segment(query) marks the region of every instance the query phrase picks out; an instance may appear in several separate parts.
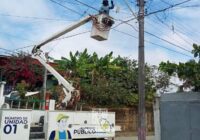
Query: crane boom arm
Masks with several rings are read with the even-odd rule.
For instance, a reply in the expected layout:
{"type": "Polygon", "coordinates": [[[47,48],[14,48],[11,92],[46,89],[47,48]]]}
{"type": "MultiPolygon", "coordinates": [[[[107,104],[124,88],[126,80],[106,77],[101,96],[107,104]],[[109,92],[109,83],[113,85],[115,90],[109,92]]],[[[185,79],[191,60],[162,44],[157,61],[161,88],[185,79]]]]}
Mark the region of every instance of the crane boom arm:
{"type": "Polygon", "coordinates": [[[50,37],[34,46],[34,48],[32,50],[33,57],[36,59],[57,79],[60,85],[61,84],[64,88],[65,98],[61,101],[67,105],[67,103],[70,100],[72,92],[75,91],[74,87],[56,71],[53,67],[49,65],[46,61],[41,55],[42,54],[40,48],[46,44],[63,35],[75,29],[88,22],[92,19],[92,16],[87,16],[81,20],[69,26],[63,30],[57,33],[56,33],[50,37]]]}
{"type": "Polygon", "coordinates": [[[83,19],[73,24],[61,31],[57,33],[56,33],[50,37],[41,42],[34,46],[33,50],[32,51],[33,54],[37,53],[38,50],[43,46],[51,41],[52,41],[57,38],[75,29],[88,22],[92,19],[92,16],[88,16],[84,18],[83,19]]]}
{"type": "Polygon", "coordinates": [[[54,68],[47,63],[46,62],[45,60],[38,55],[34,56],[34,58],[38,60],[50,73],[54,75],[54,77],[58,80],[59,84],[62,84],[66,89],[67,91],[71,93],[73,90],[74,92],[74,89],[72,85],[59,74],[54,68]]]}

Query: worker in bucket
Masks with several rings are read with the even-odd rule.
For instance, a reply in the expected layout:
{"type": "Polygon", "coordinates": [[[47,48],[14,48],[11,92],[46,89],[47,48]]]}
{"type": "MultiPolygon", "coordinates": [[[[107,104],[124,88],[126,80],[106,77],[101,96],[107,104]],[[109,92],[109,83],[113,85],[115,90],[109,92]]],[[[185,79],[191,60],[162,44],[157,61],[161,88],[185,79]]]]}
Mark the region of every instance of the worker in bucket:
{"type": "Polygon", "coordinates": [[[67,130],[67,121],[69,117],[70,116],[62,115],[64,114],[59,114],[57,117],[57,121],[56,119],[58,128],[57,130],[53,130],[50,135],[49,140],[72,140],[71,134],[69,130],[67,130]]]}
{"type": "Polygon", "coordinates": [[[111,6],[109,6],[109,1],[107,0],[103,0],[102,5],[99,11],[100,14],[105,14],[109,15],[110,8],[111,9],[115,8],[114,7],[114,3],[113,0],[111,0],[111,6]]]}

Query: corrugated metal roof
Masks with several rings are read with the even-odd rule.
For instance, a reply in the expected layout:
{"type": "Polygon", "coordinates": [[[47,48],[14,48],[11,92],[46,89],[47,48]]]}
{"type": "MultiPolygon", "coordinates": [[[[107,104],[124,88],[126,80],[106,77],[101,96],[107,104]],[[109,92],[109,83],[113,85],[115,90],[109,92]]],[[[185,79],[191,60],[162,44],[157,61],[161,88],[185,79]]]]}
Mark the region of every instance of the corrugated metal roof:
{"type": "Polygon", "coordinates": [[[175,102],[179,101],[182,101],[187,102],[196,101],[200,102],[200,93],[198,92],[180,92],[178,93],[170,93],[161,95],[160,101],[162,102],[162,101],[166,102],[167,101],[177,101],[175,102]]]}

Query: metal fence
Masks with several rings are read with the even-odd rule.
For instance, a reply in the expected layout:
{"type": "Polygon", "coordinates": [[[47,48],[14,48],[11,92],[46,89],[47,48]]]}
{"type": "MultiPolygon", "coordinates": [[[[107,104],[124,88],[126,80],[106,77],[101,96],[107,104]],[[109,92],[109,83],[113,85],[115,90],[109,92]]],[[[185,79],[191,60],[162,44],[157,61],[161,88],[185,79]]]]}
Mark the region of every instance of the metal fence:
{"type": "Polygon", "coordinates": [[[43,105],[45,104],[45,100],[31,99],[26,99],[28,100],[22,99],[6,99],[6,103],[8,103],[10,108],[13,109],[11,108],[20,109],[28,109],[39,110],[43,110],[43,105]]]}

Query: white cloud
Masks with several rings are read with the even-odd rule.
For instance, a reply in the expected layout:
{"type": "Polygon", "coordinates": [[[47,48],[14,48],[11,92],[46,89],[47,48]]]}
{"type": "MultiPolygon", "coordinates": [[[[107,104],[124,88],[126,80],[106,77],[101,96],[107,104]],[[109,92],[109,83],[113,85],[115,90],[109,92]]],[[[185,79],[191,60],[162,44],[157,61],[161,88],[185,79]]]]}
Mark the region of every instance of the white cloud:
{"type": "MultiPolygon", "coordinates": [[[[115,31],[111,31],[108,41],[100,42],[96,41],[90,38],[90,34],[89,33],[74,37],[59,41],[54,42],[49,44],[42,48],[45,51],[51,51],[50,55],[53,57],[58,58],[69,55],[70,51],[74,52],[78,50],[79,51],[83,51],[86,47],[89,53],[97,52],[101,56],[105,55],[112,51],[113,51],[115,56],[119,55],[136,59],[138,59],[138,40],[126,35],[119,33],[115,31]]],[[[36,44],[46,38],[66,27],[66,26],[70,24],[69,22],[41,22],[37,21],[33,22],[34,21],[27,22],[27,20],[19,20],[15,18],[13,19],[9,18],[10,21],[7,21],[7,23],[4,23],[5,28],[4,26],[3,30],[10,33],[16,33],[19,37],[23,37],[29,40],[34,41],[29,44],[36,44]],[[21,27],[17,25],[14,27],[10,20],[14,23],[19,22],[21,27]],[[30,26],[28,28],[25,26],[30,26]]],[[[56,9],[52,8],[45,0],[2,0],[0,4],[0,12],[9,13],[16,15],[26,16],[43,17],[50,17],[59,18],[59,15],[56,15],[56,9]]],[[[146,56],[146,62],[153,64],[159,64],[159,62],[167,60],[173,60],[173,57],[167,53],[164,49],[156,49],[150,50],[147,45],[145,54],[146,56]]],[[[134,29],[130,27],[126,24],[119,26],[118,30],[128,33],[137,37],[137,32],[133,30],[134,29]]],[[[75,30],[69,33],[70,34],[78,33],[90,29],[91,25],[82,26],[75,30]]],[[[175,35],[164,31],[164,35],[173,37],[178,42],[180,42],[180,45],[185,45],[183,41],[175,35]]],[[[124,13],[131,13],[127,10],[123,10],[122,13],[117,14],[111,13],[117,18],[123,19],[126,17],[124,13]]],[[[17,46],[23,46],[27,45],[27,42],[17,39],[16,38],[15,42],[17,46]]],[[[135,24],[135,20],[131,24],[135,24]]],[[[148,40],[152,41],[149,37],[148,40]]],[[[177,59],[178,61],[181,59],[177,59]]],[[[187,38],[186,36],[183,37],[187,38]]]]}
{"type": "MultiPolygon", "coordinates": [[[[177,30],[176,33],[170,32],[166,32],[168,33],[164,34],[162,38],[179,46],[190,51],[191,49],[192,51],[192,42],[191,44],[192,40],[190,38],[180,33],[179,34],[177,30]],[[190,42],[190,44],[187,43],[190,42]]],[[[185,52],[184,50],[179,48],[180,47],[173,46],[173,49],[177,50],[181,52],[185,52]]]]}
{"type": "Polygon", "coordinates": [[[146,61],[148,64],[159,65],[160,62],[162,61],[166,61],[170,59],[170,57],[167,53],[160,49],[154,49],[146,51],[146,61]]]}
{"type": "Polygon", "coordinates": [[[48,6],[45,1],[46,0],[1,0],[0,5],[0,12],[8,13],[10,14],[24,16],[51,16],[52,14],[52,13],[48,7],[48,6]]]}

